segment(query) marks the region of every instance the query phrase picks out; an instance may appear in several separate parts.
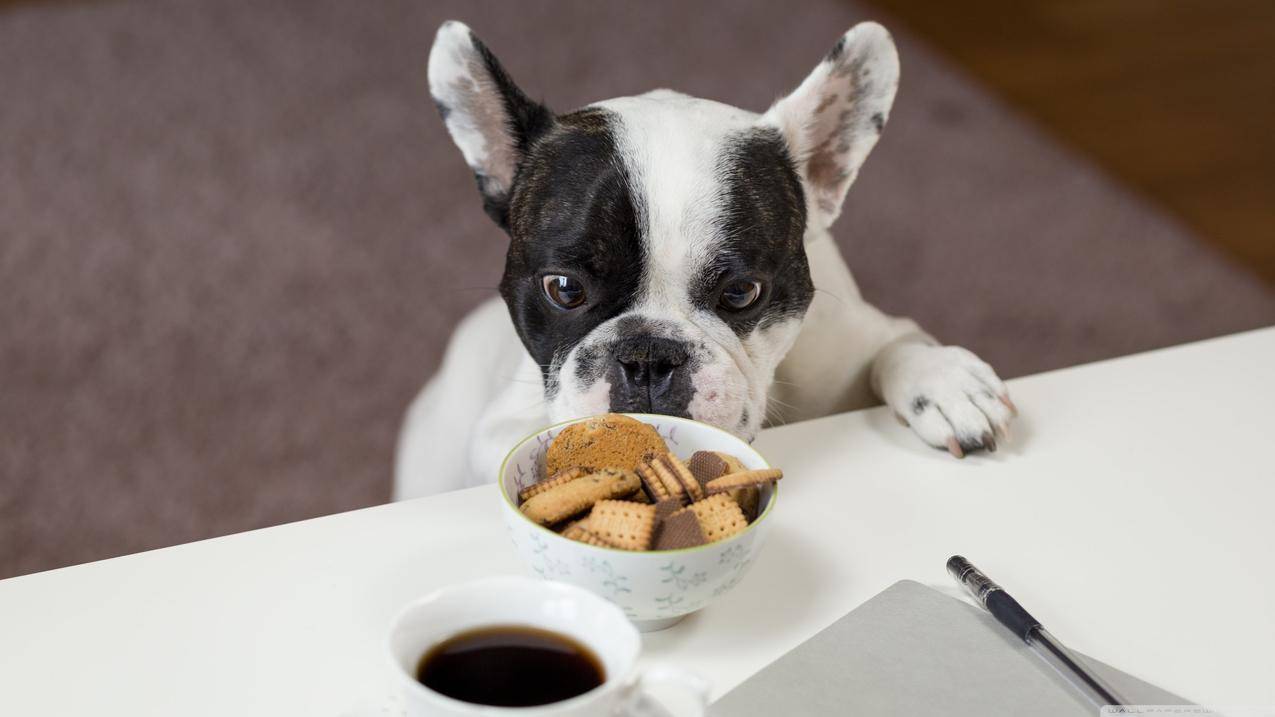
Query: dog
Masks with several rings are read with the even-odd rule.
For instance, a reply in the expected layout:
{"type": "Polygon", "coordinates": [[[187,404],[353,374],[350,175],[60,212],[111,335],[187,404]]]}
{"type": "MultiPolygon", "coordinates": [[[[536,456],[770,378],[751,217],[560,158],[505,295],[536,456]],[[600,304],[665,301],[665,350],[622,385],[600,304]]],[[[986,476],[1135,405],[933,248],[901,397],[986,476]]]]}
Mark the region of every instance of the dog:
{"type": "Polygon", "coordinates": [[[518,440],[550,423],[611,411],[669,414],[711,423],[749,440],[770,420],[796,421],[884,403],[925,443],[960,458],[971,451],[995,450],[1016,410],[995,371],[967,349],[939,344],[909,319],[888,316],[863,300],[830,231],[850,187],[887,123],[898,85],[899,59],[890,34],[877,23],[859,23],[843,35],[797,88],[761,114],[663,89],[600,102],[561,115],[530,99],[466,25],[451,20],[439,28],[428,62],[429,91],[447,128],[476,179],[484,210],[510,237],[500,294],[463,319],[452,339],[440,369],[409,408],[400,436],[394,497],[407,498],[494,481],[502,457],[518,440]]]}

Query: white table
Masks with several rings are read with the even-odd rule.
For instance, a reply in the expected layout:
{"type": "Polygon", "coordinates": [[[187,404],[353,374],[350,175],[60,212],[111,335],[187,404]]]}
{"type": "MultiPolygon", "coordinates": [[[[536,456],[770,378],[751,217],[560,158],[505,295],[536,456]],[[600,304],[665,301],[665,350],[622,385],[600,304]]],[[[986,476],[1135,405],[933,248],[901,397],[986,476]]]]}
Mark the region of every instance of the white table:
{"type": "MultiPolygon", "coordinates": [[[[893,582],[906,577],[945,587],[944,560],[959,551],[987,570],[1070,645],[1193,700],[1223,705],[1274,705],[1275,688],[1275,328],[1011,381],[1012,394],[1023,412],[1013,444],[993,456],[958,460],[923,447],[882,408],[765,431],[756,444],[788,476],[769,542],[741,587],[675,628],[646,637],[646,658],[686,665],[711,679],[719,695],[893,582]]],[[[494,487],[488,486],[74,567],[0,582],[0,715],[335,715],[383,704],[390,691],[380,652],[383,629],[397,607],[432,588],[485,575],[523,572],[501,526],[494,487]]]]}

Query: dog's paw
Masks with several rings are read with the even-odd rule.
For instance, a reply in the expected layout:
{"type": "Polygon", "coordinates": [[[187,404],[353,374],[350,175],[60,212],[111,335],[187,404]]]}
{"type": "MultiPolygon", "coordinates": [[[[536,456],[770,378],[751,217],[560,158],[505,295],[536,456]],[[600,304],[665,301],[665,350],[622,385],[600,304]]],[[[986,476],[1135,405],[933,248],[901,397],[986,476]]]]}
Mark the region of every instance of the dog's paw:
{"type": "Polygon", "coordinates": [[[959,347],[918,344],[901,344],[888,348],[888,353],[880,357],[877,369],[877,384],[883,398],[903,424],[910,427],[924,441],[935,448],[944,449],[959,458],[972,451],[984,449],[995,452],[998,440],[1005,441],[1009,438],[1008,423],[1018,413],[1004,384],[989,365],[967,350],[959,347]]]}

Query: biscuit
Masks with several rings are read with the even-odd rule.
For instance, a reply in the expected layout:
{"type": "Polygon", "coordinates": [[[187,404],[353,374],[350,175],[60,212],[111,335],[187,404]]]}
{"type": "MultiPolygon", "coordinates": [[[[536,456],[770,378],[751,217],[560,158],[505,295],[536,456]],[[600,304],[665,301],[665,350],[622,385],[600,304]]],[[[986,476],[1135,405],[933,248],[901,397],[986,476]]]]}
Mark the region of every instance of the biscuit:
{"type": "Polygon", "coordinates": [[[706,495],[700,483],[682,460],[673,453],[669,452],[656,460],[664,464],[682,485],[692,502],[702,500],[706,495]]]}
{"type": "Polygon", "coordinates": [[[645,462],[637,466],[636,472],[640,479],[646,494],[657,503],[672,498],[671,494],[653,468],[651,464],[645,462]]]}
{"type": "Polygon", "coordinates": [[[758,487],[754,486],[748,486],[728,492],[728,495],[740,505],[742,511],[746,518],[750,523],[757,518],[760,506],[760,491],[758,487]]]}
{"type": "Polygon", "coordinates": [[[632,471],[617,469],[604,469],[583,476],[549,489],[531,498],[520,506],[520,510],[530,519],[541,525],[548,526],[563,521],[587,510],[599,501],[627,496],[640,488],[640,480],[632,471]]]}
{"type": "Polygon", "coordinates": [[[599,547],[615,548],[616,547],[595,533],[588,529],[586,521],[579,521],[567,527],[561,534],[565,537],[572,540],[594,546],[599,547]]]}
{"type": "Polygon", "coordinates": [[[684,507],[681,502],[673,499],[665,499],[655,503],[657,527],[660,521],[678,511],[684,507]]]}
{"type": "Polygon", "coordinates": [[[738,472],[748,469],[739,458],[731,454],[725,453],[726,452],[715,451],[714,454],[721,458],[726,462],[728,469],[727,473],[738,472]]]}
{"type": "MultiPolygon", "coordinates": [[[[725,453],[709,451],[697,451],[687,462],[688,468],[702,485],[733,472],[741,472],[748,469],[735,457],[725,453]]],[[[753,485],[729,491],[729,495],[739,504],[745,516],[750,522],[758,516],[761,492],[753,485]]]]}
{"type": "Polygon", "coordinates": [[[760,487],[780,480],[783,475],[782,470],[774,468],[764,469],[748,470],[732,473],[710,481],[704,486],[708,494],[727,492],[746,487],[760,487]]]}
{"type": "Polygon", "coordinates": [[[702,484],[731,472],[729,464],[718,454],[711,451],[696,451],[686,462],[688,468],[698,481],[702,484]]]}
{"type": "Polygon", "coordinates": [[[692,504],[686,510],[694,512],[707,543],[715,542],[736,534],[747,528],[748,523],[739,505],[726,494],[718,494],[692,504]]]}
{"type": "Polygon", "coordinates": [[[524,502],[533,497],[550,489],[566,483],[583,476],[586,472],[577,466],[560,470],[548,478],[537,482],[522,490],[519,494],[520,502],[524,502]]]}
{"type": "Polygon", "coordinates": [[[587,514],[586,516],[564,522],[550,528],[560,534],[564,534],[568,531],[578,526],[582,528],[587,527],[587,514]]]}
{"type": "Polygon", "coordinates": [[[653,543],[653,550],[673,550],[693,547],[703,545],[706,541],[705,537],[695,513],[685,508],[663,519],[658,526],[655,539],[653,543]]]}
{"type": "Polygon", "coordinates": [[[546,452],[546,469],[550,475],[565,467],[578,466],[588,469],[615,467],[632,470],[651,456],[667,452],[668,448],[654,427],[622,414],[606,414],[567,426],[554,438],[546,452]]]}
{"type": "Polygon", "coordinates": [[[586,529],[611,545],[622,549],[639,551],[647,549],[650,545],[654,530],[656,510],[654,505],[614,500],[603,500],[595,504],[587,520],[586,529]]]}
{"type": "Polygon", "coordinates": [[[687,492],[685,487],[670,465],[659,457],[654,457],[647,463],[672,498],[684,502],[687,492]]]}

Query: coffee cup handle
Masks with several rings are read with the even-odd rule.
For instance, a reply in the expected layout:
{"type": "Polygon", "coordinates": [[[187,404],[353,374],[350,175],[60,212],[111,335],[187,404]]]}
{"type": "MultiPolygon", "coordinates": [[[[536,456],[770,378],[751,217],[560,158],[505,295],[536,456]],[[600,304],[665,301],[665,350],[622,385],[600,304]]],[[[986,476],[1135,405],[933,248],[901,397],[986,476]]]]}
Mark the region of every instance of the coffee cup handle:
{"type": "Polygon", "coordinates": [[[626,717],[702,717],[706,714],[711,692],[710,685],[707,680],[692,672],[666,665],[653,665],[644,670],[635,682],[626,717]],[[658,699],[651,694],[652,688],[658,689],[668,685],[687,696],[686,701],[679,700],[678,704],[687,703],[691,705],[671,714],[658,699]],[[653,708],[651,702],[659,704],[662,708],[653,708]]]}

